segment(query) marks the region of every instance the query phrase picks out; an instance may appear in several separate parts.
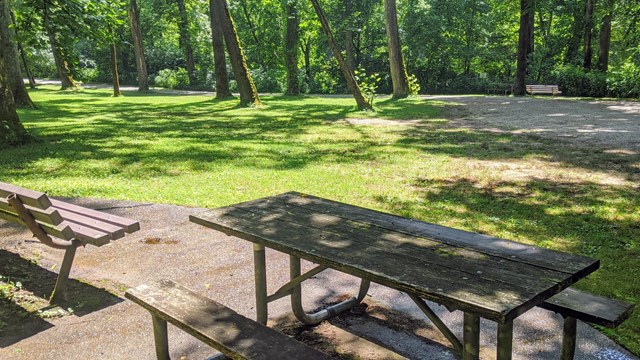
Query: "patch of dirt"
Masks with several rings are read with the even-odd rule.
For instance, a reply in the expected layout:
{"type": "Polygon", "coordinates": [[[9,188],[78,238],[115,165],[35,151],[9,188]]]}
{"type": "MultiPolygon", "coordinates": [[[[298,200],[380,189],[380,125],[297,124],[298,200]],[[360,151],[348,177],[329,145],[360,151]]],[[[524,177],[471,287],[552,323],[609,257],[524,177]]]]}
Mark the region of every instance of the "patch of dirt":
{"type": "Polygon", "coordinates": [[[640,155],[640,102],[630,101],[592,100],[582,100],[545,97],[471,96],[428,96],[424,98],[449,102],[453,105],[448,110],[448,116],[453,126],[483,131],[520,135],[531,134],[545,138],[556,139],[588,147],[593,146],[628,155],[640,155]]]}

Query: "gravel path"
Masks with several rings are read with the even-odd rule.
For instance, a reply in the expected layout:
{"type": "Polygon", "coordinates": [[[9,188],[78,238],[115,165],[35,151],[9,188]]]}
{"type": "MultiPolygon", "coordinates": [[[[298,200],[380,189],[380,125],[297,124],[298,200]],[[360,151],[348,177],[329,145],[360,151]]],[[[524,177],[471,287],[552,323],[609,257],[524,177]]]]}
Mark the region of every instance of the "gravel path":
{"type": "Polygon", "coordinates": [[[558,138],[588,146],[594,146],[634,154],[640,153],[640,102],[628,101],[590,100],[581,100],[545,97],[541,98],[526,97],[522,98],[499,96],[427,96],[426,99],[440,100],[459,105],[453,112],[454,123],[459,126],[481,130],[519,134],[527,133],[550,138],[558,138]]]}

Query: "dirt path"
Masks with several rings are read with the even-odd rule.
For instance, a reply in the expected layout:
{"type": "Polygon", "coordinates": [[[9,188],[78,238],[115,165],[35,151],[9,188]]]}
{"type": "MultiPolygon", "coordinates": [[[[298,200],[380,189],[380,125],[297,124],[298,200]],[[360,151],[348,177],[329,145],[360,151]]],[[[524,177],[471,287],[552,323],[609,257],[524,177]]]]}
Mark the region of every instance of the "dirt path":
{"type": "Polygon", "coordinates": [[[580,100],[556,98],[520,98],[497,96],[429,96],[425,99],[441,100],[458,105],[457,109],[453,111],[453,120],[456,125],[480,130],[518,134],[532,134],[549,138],[558,138],[588,146],[594,146],[631,154],[640,153],[640,102],[628,101],[580,100]]]}

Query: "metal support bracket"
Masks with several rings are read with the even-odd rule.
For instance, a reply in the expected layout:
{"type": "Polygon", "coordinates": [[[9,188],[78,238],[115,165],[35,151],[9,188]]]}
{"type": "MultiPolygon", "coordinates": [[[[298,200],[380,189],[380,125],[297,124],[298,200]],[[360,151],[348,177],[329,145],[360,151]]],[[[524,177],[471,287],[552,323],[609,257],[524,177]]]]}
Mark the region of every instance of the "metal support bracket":
{"type": "MultiPolygon", "coordinates": [[[[291,295],[291,303],[294,314],[302,323],[309,325],[315,325],[326,319],[334,316],[360,303],[366,295],[370,285],[370,281],[362,278],[359,290],[358,295],[342,302],[329,306],[314,313],[308,313],[303,309],[302,302],[302,293],[300,284],[293,287],[291,295]]],[[[301,277],[300,273],[301,271],[300,258],[290,254],[290,276],[292,280],[301,277]]]]}
{"type": "Polygon", "coordinates": [[[407,293],[409,296],[422,311],[432,322],[438,329],[450,342],[454,348],[457,352],[461,353],[463,349],[463,345],[458,338],[442,321],[433,310],[429,307],[425,301],[415,294],[407,293]]]}

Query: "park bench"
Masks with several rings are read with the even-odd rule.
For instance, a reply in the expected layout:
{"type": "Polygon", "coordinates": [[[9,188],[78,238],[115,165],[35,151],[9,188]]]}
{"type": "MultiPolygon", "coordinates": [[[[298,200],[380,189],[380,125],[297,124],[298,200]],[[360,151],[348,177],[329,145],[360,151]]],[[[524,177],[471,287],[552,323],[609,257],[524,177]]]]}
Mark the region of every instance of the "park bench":
{"type": "Polygon", "coordinates": [[[7,183],[0,182],[0,218],[26,226],[40,242],[48,246],[58,249],[64,249],[65,253],[56,283],[50,301],[55,302],[67,300],[66,295],[66,285],[77,247],[88,244],[100,247],[122,237],[127,233],[131,233],[140,229],[139,222],[49,198],[46,194],[12,185],[7,183]]]}
{"type": "Polygon", "coordinates": [[[163,360],[169,359],[167,321],[232,359],[269,360],[273,359],[286,360],[300,359],[311,360],[330,359],[326,355],[286,335],[245,317],[219,303],[196,293],[170,280],[163,280],[150,284],[144,284],[126,291],[124,296],[151,312],[157,358],[163,360]]]}
{"type": "Polygon", "coordinates": [[[539,94],[549,94],[553,95],[553,96],[562,94],[562,93],[559,89],[558,85],[526,85],[526,92],[532,95],[539,94]]]}
{"type": "Polygon", "coordinates": [[[595,324],[611,328],[615,328],[628,318],[634,306],[624,302],[612,299],[571,288],[568,288],[548,299],[538,306],[558,313],[564,317],[563,340],[561,360],[569,360],[574,359],[576,340],[577,320],[595,324]]]}
{"type": "Polygon", "coordinates": [[[489,86],[486,90],[486,94],[507,95],[512,94],[513,92],[513,86],[512,84],[502,83],[494,83],[489,86]]]}

